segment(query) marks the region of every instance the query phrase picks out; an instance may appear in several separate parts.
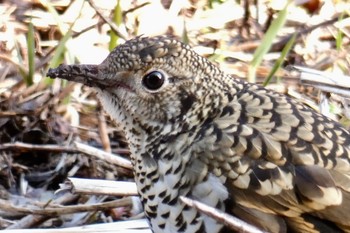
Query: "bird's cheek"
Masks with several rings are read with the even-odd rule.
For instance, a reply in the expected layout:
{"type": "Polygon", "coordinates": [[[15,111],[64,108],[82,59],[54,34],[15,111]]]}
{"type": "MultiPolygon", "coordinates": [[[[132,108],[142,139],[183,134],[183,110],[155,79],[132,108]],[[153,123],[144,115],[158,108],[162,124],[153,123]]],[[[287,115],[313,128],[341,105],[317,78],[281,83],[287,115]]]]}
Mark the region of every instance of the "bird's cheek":
{"type": "Polygon", "coordinates": [[[134,89],[129,86],[128,86],[124,84],[118,84],[118,85],[111,87],[111,93],[112,93],[117,97],[118,101],[122,101],[127,103],[133,99],[137,98],[136,97],[136,94],[134,89]]]}

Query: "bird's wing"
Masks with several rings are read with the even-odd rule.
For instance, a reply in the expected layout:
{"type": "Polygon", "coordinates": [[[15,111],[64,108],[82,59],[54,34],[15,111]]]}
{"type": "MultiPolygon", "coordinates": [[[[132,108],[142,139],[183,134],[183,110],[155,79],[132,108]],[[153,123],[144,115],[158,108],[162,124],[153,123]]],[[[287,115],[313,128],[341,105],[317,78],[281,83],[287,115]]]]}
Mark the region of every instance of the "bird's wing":
{"type": "MultiPolygon", "coordinates": [[[[227,177],[226,183],[236,204],[236,209],[240,213],[253,219],[266,218],[270,216],[287,216],[287,224],[295,229],[312,231],[314,227],[311,222],[319,218],[334,222],[344,229],[350,230],[350,175],[350,134],[338,124],[298,103],[286,97],[249,83],[245,90],[235,96],[235,100],[227,103],[223,108],[220,116],[216,117],[213,121],[202,127],[199,140],[198,157],[208,164],[209,170],[218,177],[223,176],[227,177]],[[304,213],[310,216],[310,225],[299,223],[305,220],[304,213]]],[[[261,220],[270,227],[273,221],[261,220]]],[[[278,228],[283,229],[283,225],[279,224],[278,228]]],[[[276,224],[281,220],[275,218],[276,224]]]]}

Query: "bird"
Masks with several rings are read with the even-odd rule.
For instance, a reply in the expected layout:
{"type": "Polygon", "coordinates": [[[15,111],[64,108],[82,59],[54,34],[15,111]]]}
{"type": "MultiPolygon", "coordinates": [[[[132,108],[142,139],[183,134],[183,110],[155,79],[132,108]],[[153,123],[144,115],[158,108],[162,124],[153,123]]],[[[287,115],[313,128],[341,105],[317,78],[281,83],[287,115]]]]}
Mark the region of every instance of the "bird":
{"type": "Polygon", "coordinates": [[[136,184],[152,232],[182,232],[186,233],[203,232],[211,233],[222,232],[234,232],[222,223],[183,203],[179,196],[191,198],[234,216],[263,231],[272,232],[350,232],[350,134],[344,127],[294,99],[256,84],[247,82],[233,75],[226,74],[215,65],[195,52],[190,46],[179,41],[175,38],[161,35],[152,37],[139,36],[118,45],[100,65],[86,64],[61,65],[48,70],[47,77],[64,79],[89,86],[95,89],[102,106],[124,134],[129,146],[136,184]]]}

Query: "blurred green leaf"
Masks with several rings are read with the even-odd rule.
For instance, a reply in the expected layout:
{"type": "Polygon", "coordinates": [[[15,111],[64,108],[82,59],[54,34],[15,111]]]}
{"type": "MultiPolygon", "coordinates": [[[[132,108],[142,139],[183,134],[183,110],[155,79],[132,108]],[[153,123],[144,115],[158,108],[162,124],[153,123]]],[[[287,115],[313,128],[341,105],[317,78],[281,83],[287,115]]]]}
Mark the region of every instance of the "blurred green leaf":
{"type": "Polygon", "coordinates": [[[27,85],[29,86],[33,84],[33,79],[35,71],[35,44],[34,27],[32,23],[33,22],[29,22],[28,28],[27,39],[27,46],[28,64],[28,72],[24,77],[25,80],[24,80],[27,85]]]}
{"type": "Polygon", "coordinates": [[[53,17],[57,23],[59,29],[62,34],[64,34],[68,31],[67,30],[63,25],[64,25],[60,18],[60,17],[55,8],[49,1],[45,0],[40,0],[40,3],[44,6],[45,6],[48,11],[53,17]]]}
{"type": "MultiPolygon", "coordinates": [[[[122,21],[122,10],[120,4],[120,0],[117,0],[117,3],[114,9],[113,20],[113,21],[117,26],[121,25],[122,21]]],[[[110,33],[110,37],[109,50],[112,51],[117,45],[117,41],[119,37],[118,36],[112,29],[110,33]]]]}
{"type": "Polygon", "coordinates": [[[265,80],[263,84],[263,86],[265,86],[269,84],[272,78],[275,74],[280,68],[282,65],[284,60],[288,54],[290,50],[293,46],[294,45],[297,34],[298,33],[294,33],[290,40],[287,43],[283,49],[279,58],[275,63],[272,69],[265,80]]]}
{"type": "Polygon", "coordinates": [[[184,24],[182,35],[182,42],[186,44],[189,44],[189,40],[188,33],[186,25],[186,21],[184,19],[183,26],[184,24]]]}
{"type": "Polygon", "coordinates": [[[259,65],[260,65],[262,60],[264,56],[270,49],[276,36],[279,31],[284,25],[286,21],[288,10],[289,4],[290,6],[291,1],[288,1],[284,9],[279,12],[277,18],[273,20],[262,41],[260,45],[256,50],[254,54],[253,59],[250,64],[248,71],[248,78],[247,78],[249,82],[256,82],[256,70],[259,65]]]}
{"type": "MultiPolygon", "coordinates": [[[[72,54],[68,51],[66,49],[66,45],[68,40],[71,39],[73,34],[72,29],[76,21],[79,17],[76,18],[67,30],[60,18],[56,10],[51,4],[51,3],[45,0],[40,0],[40,1],[48,10],[53,16],[55,19],[58,25],[60,31],[63,36],[55,50],[54,55],[50,61],[48,66],[49,68],[56,67],[62,63],[63,63],[64,57],[68,57],[68,60],[72,61],[75,59],[72,54]]],[[[53,79],[48,78],[44,79],[46,84],[50,85],[53,83],[53,79]]],[[[84,2],[83,0],[80,1],[81,5],[79,12],[79,16],[80,15],[83,8],[84,2]]]]}
{"type": "Polygon", "coordinates": [[[20,63],[16,63],[16,65],[24,81],[26,82],[27,74],[28,73],[26,68],[23,64],[23,58],[22,58],[20,49],[17,41],[15,41],[15,48],[17,56],[17,58],[19,62],[20,63]]]}
{"type": "MultiPolygon", "coordinates": [[[[338,28],[337,34],[335,40],[336,38],[336,47],[337,51],[340,51],[342,47],[343,35],[342,31],[339,29],[338,28]]],[[[343,13],[339,16],[339,20],[337,21],[342,21],[344,17],[345,12],[341,12],[343,13]]]]}
{"type": "Polygon", "coordinates": [[[224,0],[209,0],[208,3],[209,7],[212,8],[213,8],[215,4],[221,4],[225,2],[224,0]]]}

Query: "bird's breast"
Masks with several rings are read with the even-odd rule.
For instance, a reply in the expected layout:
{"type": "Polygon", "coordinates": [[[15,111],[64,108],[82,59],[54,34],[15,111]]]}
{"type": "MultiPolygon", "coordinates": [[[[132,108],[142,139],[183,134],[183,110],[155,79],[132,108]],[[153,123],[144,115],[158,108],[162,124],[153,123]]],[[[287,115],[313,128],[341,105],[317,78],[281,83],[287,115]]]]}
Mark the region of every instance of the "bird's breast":
{"type": "Polygon", "coordinates": [[[135,178],[137,185],[144,207],[145,212],[152,226],[153,232],[219,232],[223,224],[218,224],[215,220],[205,215],[200,214],[198,211],[185,205],[178,197],[185,196],[212,206],[221,208],[224,212],[225,207],[224,202],[228,197],[228,193],[224,184],[225,180],[219,178],[208,172],[208,168],[206,164],[196,158],[192,151],[191,146],[183,144],[185,138],[180,138],[176,142],[165,145],[161,144],[154,148],[135,156],[135,178]],[[157,157],[160,153],[163,157],[157,157]]]}

